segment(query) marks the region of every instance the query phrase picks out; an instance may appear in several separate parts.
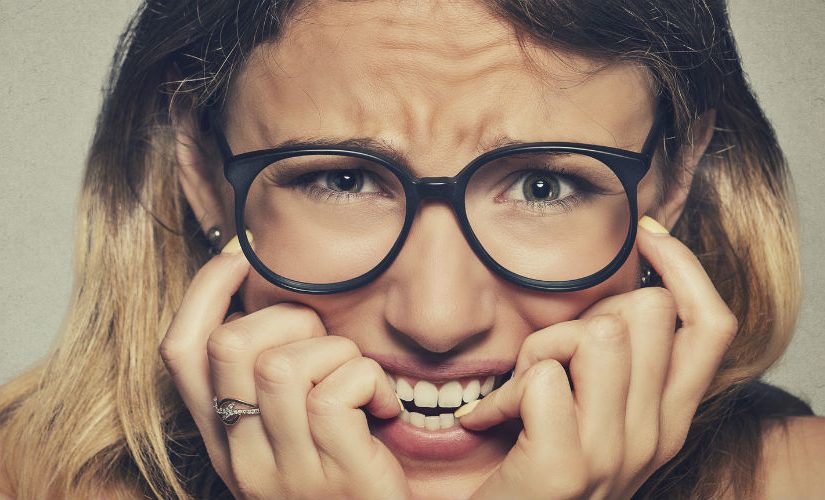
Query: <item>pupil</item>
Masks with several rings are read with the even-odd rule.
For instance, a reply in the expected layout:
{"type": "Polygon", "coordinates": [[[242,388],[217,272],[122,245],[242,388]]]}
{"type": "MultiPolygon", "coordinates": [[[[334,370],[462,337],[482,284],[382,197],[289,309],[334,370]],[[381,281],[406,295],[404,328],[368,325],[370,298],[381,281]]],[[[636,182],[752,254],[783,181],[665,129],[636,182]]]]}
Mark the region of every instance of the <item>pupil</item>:
{"type": "Polygon", "coordinates": [[[525,194],[527,199],[538,200],[543,200],[550,196],[557,194],[557,183],[553,180],[543,175],[539,176],[529,176],[528,181],[525,185],[525,194]]]}
{"type": "Polygon", "coordinates": [[[354,171],[342,171],[334,175],[332,182],[334,189],[342,191],[357,191],[360,187],[359,176],[356,175],[354,171]]]}

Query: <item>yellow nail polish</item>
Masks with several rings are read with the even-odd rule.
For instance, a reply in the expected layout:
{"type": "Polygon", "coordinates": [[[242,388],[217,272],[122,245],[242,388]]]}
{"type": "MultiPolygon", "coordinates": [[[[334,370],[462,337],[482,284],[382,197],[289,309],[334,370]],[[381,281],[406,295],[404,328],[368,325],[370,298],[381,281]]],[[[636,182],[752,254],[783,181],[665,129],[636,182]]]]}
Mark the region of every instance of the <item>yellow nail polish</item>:
{"type": "Polygon", "coordinates": [[[224,247],[221,252],[223,254],[231,254],[236,253],[241,251],[240,243],[238,238],[236,234],[224,247]]]}
{"type": "Polygon", "coordinates": [[[460,407],[454,414],[455,418],[460,418],[468,414],[474,410],[481,400],[475,400],[460,407]]]}
{"type": "MultiPolygon", "coordinates": [[[[241,251],[240,243],[237,234],[224,246],[221,252],[223,254],[228,254],[237,253],[241,251]]],[[[253,241],[252,233],[248,230],[245,231],[248,241],[249,239],[250,245],[253,241]]]]}
{"type": "Polygon", "coordinates": [[[657,221],[651,217],[644,215],[639,221],[639,226],[653,233],[658,234],[669,234],[669,231],[664,227],[657,221]]]}

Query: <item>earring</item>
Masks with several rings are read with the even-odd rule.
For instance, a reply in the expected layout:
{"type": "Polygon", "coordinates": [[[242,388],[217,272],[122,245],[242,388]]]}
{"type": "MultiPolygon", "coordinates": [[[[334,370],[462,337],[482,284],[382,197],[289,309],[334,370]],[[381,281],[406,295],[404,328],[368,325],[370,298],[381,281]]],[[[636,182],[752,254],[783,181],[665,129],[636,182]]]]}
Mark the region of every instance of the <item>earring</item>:
{"type": "Polygon", "coordinates": [[[652,267],[648,264],[643,264],[643,267],[640,279],[640,287],[642,288],[646,287],[657,286],[661,284],[661,278],[652,267]]]}
{"type": "Polygon", "coordinates": [[[221,249],[220,245],[222,238],[222,231],[219,226],[215,225],[210,228],[206,233],[206,237],[209,242],[210,246],[210,254],[215,255],[219,254],[221,249]]]}

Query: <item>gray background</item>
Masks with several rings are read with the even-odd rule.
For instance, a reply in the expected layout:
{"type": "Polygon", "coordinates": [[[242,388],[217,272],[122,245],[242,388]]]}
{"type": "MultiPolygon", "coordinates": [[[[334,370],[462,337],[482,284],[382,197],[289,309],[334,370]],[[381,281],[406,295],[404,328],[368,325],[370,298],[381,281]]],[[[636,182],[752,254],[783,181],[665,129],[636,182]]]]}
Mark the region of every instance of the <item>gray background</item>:
{"type": "MultiPolygon", "coordinates": [[[[70,1],[0,0],[0,173],[0,348],[0,382],[5,381],[47,353],[65,314],[72,280],[73,215],[79,191],[83,162],[101,100],[101,90],[117,38],[139,1],[74,0],[70,1]]],[[[804,277],[804,302],[797,334],[788,352],[767,379],[811,401],[818,414],[825,414],[825,339],[819,326],[825,316],[822,286],[825,252],[823,178],[820,159],[825,142],[825,83],[825,0],[735,0],[730,3],[732,23],[750,79],[790,161],[801,207],[804,277]]]]}

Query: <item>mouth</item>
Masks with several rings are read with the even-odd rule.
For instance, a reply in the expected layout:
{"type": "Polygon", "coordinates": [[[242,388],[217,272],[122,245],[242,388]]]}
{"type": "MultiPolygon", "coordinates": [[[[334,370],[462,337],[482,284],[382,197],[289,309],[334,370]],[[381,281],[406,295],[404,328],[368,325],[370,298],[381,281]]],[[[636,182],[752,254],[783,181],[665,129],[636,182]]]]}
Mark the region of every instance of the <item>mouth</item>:
{"type": "Polygon", "coordinates": [[[449,380],[430,380],[394,373],[385,369],[389,380],[404,408],[397,418],[415,427],[429,431],[449,430],[459,425],[454,413],[464,405],[483,398],[496,389],[502,386],[512,375],[512,369],[503,373],[461,377],[449,380]]]}
{"type": "Polygon", "coordinates": [[[494,463],[513,446],[520,429],[520,422],[509,421],[484,431],[470,431],[461,426],[455,415],[456,411],[464,405],[483,398],[502,385],[512,377],[513,362],[490,363],[456,366],[442,365],[436,368],[395,362],[384,363],[379,361],[404,408],[397,417],[386,420],[378,419],[367,414],[371,433],[384,443],[398,459],[413,461],[408,463],[427,463],[429,468],[436,462],[448,468],[468,460],[494,463]],[[423,377],[415,373],[428,375],[423,377]]]}

